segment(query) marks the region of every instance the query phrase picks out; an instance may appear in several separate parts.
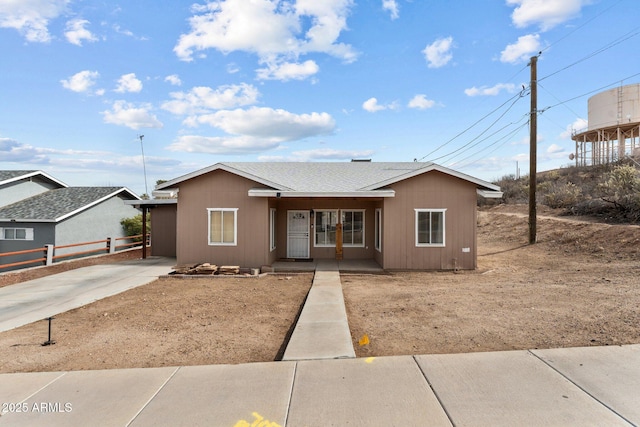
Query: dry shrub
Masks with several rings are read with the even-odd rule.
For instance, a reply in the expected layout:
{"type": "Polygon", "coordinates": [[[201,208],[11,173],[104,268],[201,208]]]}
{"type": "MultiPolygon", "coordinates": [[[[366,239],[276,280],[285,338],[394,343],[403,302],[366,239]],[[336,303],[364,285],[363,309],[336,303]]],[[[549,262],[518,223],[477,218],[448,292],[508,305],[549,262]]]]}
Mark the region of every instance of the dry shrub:
{"type": "Polygon", "coordinates": [[[543,203],[552,208],[570,208],[576,204],[582,197],[582,190],[573,183],[571,182],[562,183],[555,181],[557,182],[549,182],[544,184],[548,184],[543,193],[543,203]]]}

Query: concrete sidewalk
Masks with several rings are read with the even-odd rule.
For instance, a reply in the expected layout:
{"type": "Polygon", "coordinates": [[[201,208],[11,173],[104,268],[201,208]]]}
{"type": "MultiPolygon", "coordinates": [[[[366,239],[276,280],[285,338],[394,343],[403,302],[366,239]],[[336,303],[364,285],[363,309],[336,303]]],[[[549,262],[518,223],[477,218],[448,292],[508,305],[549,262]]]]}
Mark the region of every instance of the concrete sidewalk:
{"type": "Polygon", "coordinates": [[[367,426],[625,426],[640,424],[640,345],[522,351],[278,362],[247,364],[93,371],[13,374],[0,374],[1,426],[165,426],[342,426],[346,425],[367,426]]]}
{"type": "Polygon", "coordinates": [[[150,282],[170,272],[175,263],[175,258],[152,257],[145,259],[120,262],[112,264],[96,265],[68,271],[13,285],[0,288],[0,332],[11,329],[49,317],[150,282]]]}

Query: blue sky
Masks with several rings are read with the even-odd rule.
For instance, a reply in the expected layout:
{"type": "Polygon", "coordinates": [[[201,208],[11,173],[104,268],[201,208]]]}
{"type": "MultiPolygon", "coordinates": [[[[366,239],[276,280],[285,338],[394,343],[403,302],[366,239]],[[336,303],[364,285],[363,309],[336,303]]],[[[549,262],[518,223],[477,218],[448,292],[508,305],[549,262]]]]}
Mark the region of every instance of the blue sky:
{"type": "Polygon", "coordinates": [[[538,62],[539,94],[538,171],[572,164],[567,156],[575,150],[570,131],[586,127],[588,97],[600,91],[640,81],[640,58],[637,54],[640,4],[635,0],[478,0],[456,1],[397,0],[241,0],[211,1],[145,0],[117,2],[86,0],[0,0],[0,169],[41,169],[71,185],[124,185],[141,195],[145,190],[140,135],[142,140],[149,193],[158,179],[170,179],[220,161],[347,161],[353,158],[370,158],[374,161],[432,161],[489,181],[515,172],[518,164],[522,175],[528,173],[529,58],[541,52],[538,62]]]}

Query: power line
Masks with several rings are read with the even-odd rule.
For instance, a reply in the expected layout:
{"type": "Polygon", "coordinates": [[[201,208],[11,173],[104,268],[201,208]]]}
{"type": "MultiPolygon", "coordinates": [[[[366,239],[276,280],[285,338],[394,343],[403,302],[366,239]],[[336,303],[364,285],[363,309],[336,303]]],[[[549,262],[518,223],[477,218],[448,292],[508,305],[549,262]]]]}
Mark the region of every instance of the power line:
{"type": "MultiPolygon", "coordinates": [[[[465,148],[469,146],[474,147],[483,141],[485,141],[492,136],[513,124],[513,122],[506,125],[492,134],[484,138],[472,145],[470,144],[479,138],[483,135],[490,129],[501,119],[505,116],[522,97],[522,96],[513,101],[509,107],[495,120],[484,130],[477,136],[467,143],[461,147],[449,153],[431,160],[436,161],[449,156],[456,153],[465,148]]],[[[450,162],[453,159],[449,159],[450,162]]],[[[455,158],[456,156],[452,157],[455,158]]]]}
{"type": "Polygon", "coordinates": [[[640,34],[640,27],[637,27],[632,30],[617,39],[598,49],[590,53],[584,57],[558,70],[537,80],[539,82],[568,69],[597,55],[608,50],[617,45],[639,34],[640,34]]]}
{"type": "MultiPolygon", "coordinates": [[[[479,119],[471,125],[430,152],[426,155],[416,161],[421,161],[438,151],[473,128],[481,122],[499,110],[511,101],[515,100],[516,101],[522,97],[526,89],[522,88],[524,89],[517,94],[508,99],[503,103],[499,106],[490,112],[479,119]]],[[[508,108],[510,109],[513,105],[508,108]]],[[[483,133],[486,132],[487,128],[483,133]]]]}
{"type": "MultiPolygon", "coordinates": [[[[542,85],[538,84],[538,86],[542,88],[545,92],[555,99],[556,101],[561,102],[556,96],[544,87],[542,85]]],[[[580,117],[580,115],[574,111],[568,106],[564,104],[565,108],[566,108],[578,118],[580,117]]],[[[546,109],[542,111],[542,112],[546,111],[546,109]]],[[[559,104],[557,105],[563,105],[561,104],[563,103],[559,104]]],[[[550,108],[549,106],[547,109],[550,108]]]]}
{"type": "MultiPolygon", "coordinates": [[[[491,154],[508,143],[511,137],[515,135],[530,123],[527,121],[522,124],[507,134],[497,140],[488,146],[483,148],[468,156],[454,163],[454,164],[458,164],[464,162],[469,159],[483,152],[489,148],[495,145],[504,140],[504,142],[485,154],[485,156],[491,154]]],[[[459,166],[461,169],[471,165],[477,162],[477,160],[475,160],[459,166]]],[[[528,115],[522,116],[524,117],[529,116],[528,115]]]]}
{"type": "Polygon", "coordinates": [[[624,0],[620,0],[607,8],[604,9],[593,17],[566,34],[546,47],[540,52],[544,52],[570,36],[571,35],[584,27],[593,21],[598,18],[606,12],[620,4],[624,0]]]}
{"type": "Polygon", "coordinates": [[[628,76],[613,83],[608,84],[604,86],[576,96],[547,107],[542,110],[542,113],[550,109],[564,104],[583,97],[594,93],[602,91],[602,90],[619,84],[624,81],[640,75],[640,72],[635,74],[628,76]]]}

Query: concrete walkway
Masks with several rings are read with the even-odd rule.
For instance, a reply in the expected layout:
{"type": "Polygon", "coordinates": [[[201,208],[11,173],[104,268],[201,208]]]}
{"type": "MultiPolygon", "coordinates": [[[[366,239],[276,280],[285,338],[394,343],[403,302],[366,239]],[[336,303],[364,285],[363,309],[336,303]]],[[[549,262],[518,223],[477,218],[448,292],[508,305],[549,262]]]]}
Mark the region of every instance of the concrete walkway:
{"type": "Polygon", "coordinates": [[[355,352],[353,346],[344,303],[342,287],[337,261],[323,260],[317,264],[312,286],[307,296],[305,303],[283,357],[284,361],[299,360],[348,358],[355,358],[355,352]]]}
{"type": "Polygon", "coordinates": [[[384,426],[621,426],[640,425],[640,345],[460,354],[277,362],[246,364],[93,371],[10,374],[0,374],[1,426],[226,426],[384,426]]]}
{"type": "Polygon", "coordinates": [[[22,326],[90,303],[98,300],[150,282],[170,272],[175,264],[175,258],[150,257],[151,258],[91,266],[60,273],[21,283],[0,288],[0,332],[22,326]]]}

